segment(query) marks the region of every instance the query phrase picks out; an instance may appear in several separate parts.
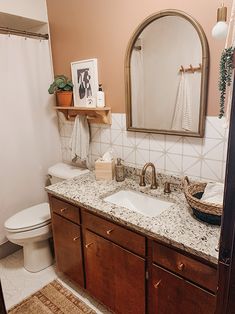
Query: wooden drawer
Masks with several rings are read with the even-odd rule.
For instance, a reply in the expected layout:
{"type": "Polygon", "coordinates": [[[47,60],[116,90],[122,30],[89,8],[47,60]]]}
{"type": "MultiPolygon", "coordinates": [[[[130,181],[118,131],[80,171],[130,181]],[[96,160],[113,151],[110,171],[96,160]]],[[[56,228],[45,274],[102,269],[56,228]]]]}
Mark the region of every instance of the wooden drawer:
{"type": "Polygon", "coordinates": [[[152,272],[152,284],[151,313],[156,314],[214,314],[216,306],[216,297],[212,294],[203,289],[202,289],[182,278],[169,272],[158,266],[153,265],[152,272]]]}
{"type": "Polygon", "coordinates": [[[145,256],[145,237],[142,236],[134,232],[128,230],[116,224],[96,216],[85,211],[82,211],[82,221],[86,228],[98,234],[131,251],[142,256],[145,256]]]}
{"type": "Polygon", "coordinates": [[[51,197],[50,199],[50,203],[52,212],[56,213],[70,220],[75,223],[80,224],[80,208],[70,204],[64,201],[58,199],[54,197],[51,197]]]}
{"type": "Polygon", "coordinates": [[[202,263],[198,261],[179,253],[173,249],[167,247],[158,243],[154,242],[153,245],[153,262],[167,269],[172,271],[177,274],[178,274],[187,279],[192,281],[205,288],[211,291],[216,292],[217,286],[217,270],[210,266],[202,263]]]}

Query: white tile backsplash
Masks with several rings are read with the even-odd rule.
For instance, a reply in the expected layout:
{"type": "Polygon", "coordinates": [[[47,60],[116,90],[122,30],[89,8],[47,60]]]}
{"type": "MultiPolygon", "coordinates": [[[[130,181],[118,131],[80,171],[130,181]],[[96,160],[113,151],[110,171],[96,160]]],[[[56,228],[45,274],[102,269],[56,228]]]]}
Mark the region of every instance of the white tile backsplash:
{"type": "Polygon", "coordinates": [[[182,156],[183,148],[183,137],[175,136],[173,136],[167,135],[165,140],[165,144],[166,152],[169,153],[181,154],[182,156]]]}
{"type": "Polygon", "coordinates": [[[160,151],[160,152],[164,151],[165,153],[165,147],[166,139],[165,141],[166,136],[161,134],[150,134],[150,150],[156,151],[160,151]]]}
{"type": "Polygon", "coordinates": [[[184,137],[183,140],[183,155],[186,156],[198,157],[202,155],[203,140],[204,139],[200,138],[184,137]]]}
{"type": "MultiPolygon", "coordinates": [[[[126,131],[126,114],[112,113],[112,126],[102,125],[91,125],[91,153],[89,159],[93,162],[103,154],[107,150],[112,149],[115,157],[121,157],[127,165],[141,167],[147,162],[150,161],[156,165],[157,170],[163,172],[189,176],[200,179],[222,181],[224,180],[225,165],[227,150],[227,136],[228,132],[224,127],[224,119],[219,119],[216,117],[207,117],[206,121],[205,138],[199,138],[143,133],[126,131]]],[[[60,116],[59,123],[61,138],[63,161],[71,161],[69,143],[72,132],[73,123],[66,120],[60,116]]]]}
{"type": "Polygon", "coordinates": [[[136,152],[136,164],[139,166],[141,166],[150,161],[150,151],[148,150],[141,149],[137,149],[136,152]]]}

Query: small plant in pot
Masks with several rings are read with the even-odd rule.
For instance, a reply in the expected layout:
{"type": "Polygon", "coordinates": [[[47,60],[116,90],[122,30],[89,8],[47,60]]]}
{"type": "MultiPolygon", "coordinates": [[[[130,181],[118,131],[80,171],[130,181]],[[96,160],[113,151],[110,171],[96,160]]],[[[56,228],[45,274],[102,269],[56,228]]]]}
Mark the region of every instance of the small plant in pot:
{"type": "Polygon", "coordinates": [[[55,77],[54,82],[51,84],[48,90],[49,94],[56,94],[56,98],[57,106],[61,106],[65,107],[70,106],[72,105],[73,91],[73,85],[72,81],[68,79],[69,78],[63,75],[58,75],[56,76],[55,77]]]}

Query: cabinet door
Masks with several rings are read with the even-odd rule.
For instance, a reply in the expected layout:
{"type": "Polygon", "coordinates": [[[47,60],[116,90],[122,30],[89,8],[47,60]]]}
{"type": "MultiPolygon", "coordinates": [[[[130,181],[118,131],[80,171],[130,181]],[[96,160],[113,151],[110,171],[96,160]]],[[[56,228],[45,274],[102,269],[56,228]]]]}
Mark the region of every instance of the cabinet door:
{"type": "Polygon", "coordinates": [[[56,265],[58,270],[68,276],[68,278],[83,287],[84,285],[83,263],[82,260],[81,237],[81,231],[79,226],[58,215],[53,213],[52,217],[53,231],[54,245],[55,249],[56,265]]]}
{"type": "Polygon", "coordinates": [[[175,275],[157,266],[153,266],[152,279],[152,301],[151,307],[153,311],[151,313],[160,314],[204,314],[213,314],[215,311],[215,296],[175,275]]]}
{"type": "Polygon", "coordinates": [[[85,246],[84,251],[85,259],[86,281],[86,288],[93,296],[107,306],[116,313],[129,314],[145,314],[145,260],[142,258],[95,234],[87,230],[84,231],[85,239],[85,246]]]}

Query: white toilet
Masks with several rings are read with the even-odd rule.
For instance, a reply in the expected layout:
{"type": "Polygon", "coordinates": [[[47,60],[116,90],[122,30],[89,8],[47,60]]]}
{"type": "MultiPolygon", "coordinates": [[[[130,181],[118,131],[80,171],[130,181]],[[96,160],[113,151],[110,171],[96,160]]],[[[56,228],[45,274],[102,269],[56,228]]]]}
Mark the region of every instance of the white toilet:
{"type": "MultiPolygon", "coordinates": [[[[52,235],[50,209],[48,203],[42,203],[37,205],[36,205],[20,211],[8,219],[4,224],[7,238],[11,242],[23,246],[24,258],[24,265],[25,269],[31,272],[37,272],[49,266],[53,263],[53,260],[49,243],[49,239],[52,235]]],[[[48,174],[50,178],[51,184],[53,184],[63,180],[75,177],[88,172],[90,170],[75,167],[62,163],[58,163],[48,169],[48,174]]]]}

